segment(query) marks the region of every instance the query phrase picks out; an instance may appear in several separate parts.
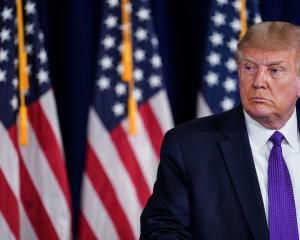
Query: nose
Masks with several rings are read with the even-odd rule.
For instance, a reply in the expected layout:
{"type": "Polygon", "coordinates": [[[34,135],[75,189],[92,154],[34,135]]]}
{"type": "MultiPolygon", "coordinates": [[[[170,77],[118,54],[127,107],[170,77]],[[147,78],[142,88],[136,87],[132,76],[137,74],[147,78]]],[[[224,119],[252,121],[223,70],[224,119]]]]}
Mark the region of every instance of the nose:
{"type": "Polygon", "coordinates": [[[261,69],[260,67],[256,73],[253,79],[253,87],[256,88],[265,88],[267,83],[267,71],[265,69],[261,69]]]}

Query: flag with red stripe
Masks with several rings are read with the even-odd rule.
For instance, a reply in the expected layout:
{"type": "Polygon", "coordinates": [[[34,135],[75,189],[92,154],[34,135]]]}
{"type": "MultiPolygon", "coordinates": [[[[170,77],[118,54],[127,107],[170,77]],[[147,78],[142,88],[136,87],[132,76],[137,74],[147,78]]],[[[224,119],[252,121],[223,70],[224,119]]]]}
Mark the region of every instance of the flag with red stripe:
{"type": "Polygon", "coordinates": [[[86,161],[85,173],[83,178],[80,221],[80,239],[106,239],[110,240],[117,239],[137,239],[139,235],[139,219],[142,209],[145,205],[150,194],[155,180],[159,157],[159,150],[163,135],[172,125],[172,120],[162,76],[162,63],[158,51],[158,41],[154,31],[149,0],[134,0],[130,1],[112,0],[106,0],[103,7],[102,29],[100,37],[98,60],[93,102],[89,113],[86,161]],[[132,50],[134,90],[133,95],[138,107],[136,111],[135,124],[138,133],[134,134],[128,129],[133,120],[128,117],[130,110],[127,105],[128,98],[132,89],[121,79],[125,68],[122,61],[122,54],[125,46],[122,31],[126,28],[130,27],[132,50]],[[129,15],[130,23],[123,22],[121,7],[122,3],[127,2],[125,9],[129,15]]]}
{"type": "Polygon", "coordinates": [[[1,239],[71,239],[71,202],[63,152],[57,116],[55,102],[48,71],[48,60],[46,51],[44,47],[44,36],[39,26],[36,2],[32,0],[25,0],[22,7],[24,24],[24,39],[28,62],[27,71],[29,78],[29,88],[25,94],[25,101],[27,108],[27,123],[28,145],[19,145],[19,109],[20,97],[18,69],[19,65],[18,52],[19,37],[18,32],[16,4],[16,0],[2,0],[0,4],[0,233],[1,239]]]}

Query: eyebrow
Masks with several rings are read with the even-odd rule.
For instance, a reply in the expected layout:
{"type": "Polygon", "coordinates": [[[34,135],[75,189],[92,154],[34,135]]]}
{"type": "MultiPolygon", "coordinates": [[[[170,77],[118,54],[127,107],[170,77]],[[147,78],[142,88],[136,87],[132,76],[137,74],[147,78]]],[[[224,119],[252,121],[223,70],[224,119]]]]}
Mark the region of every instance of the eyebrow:
{"type": "MultiPolygon", "coordinates": [[[[285,60],[277,60],[279,61],[274,61],[264,64],[266,66],[278,65],[285,62],[285,60]]],[[[256,66],[257,64],[254,60],[247,58],[245,58],[241,60],[242,61],[240,62],[245,61],[255,64],[256,66]]]]}

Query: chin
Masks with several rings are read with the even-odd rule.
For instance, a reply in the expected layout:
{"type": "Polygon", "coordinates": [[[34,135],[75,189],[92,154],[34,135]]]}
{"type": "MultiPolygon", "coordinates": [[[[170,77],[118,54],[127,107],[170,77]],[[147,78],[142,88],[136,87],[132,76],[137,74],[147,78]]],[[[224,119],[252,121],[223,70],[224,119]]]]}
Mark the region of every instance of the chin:
{"type": "Polygon", "coordinates": [[[245,110],[252,118],[256,120],[256,119],[260,119],[267,118],[271,116],[273,112],[268,108],[263,106],[252,106],[248,108],[245,108],[245,110]]]}

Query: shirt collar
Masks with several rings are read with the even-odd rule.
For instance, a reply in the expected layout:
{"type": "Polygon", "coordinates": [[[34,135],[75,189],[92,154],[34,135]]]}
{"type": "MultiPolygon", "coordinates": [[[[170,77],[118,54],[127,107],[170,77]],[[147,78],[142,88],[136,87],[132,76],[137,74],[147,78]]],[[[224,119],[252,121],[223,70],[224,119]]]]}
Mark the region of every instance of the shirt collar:
{"type": "MultiPolygon", "coordinates": [[[[249,116],[244,109],[245,120],[247,129],[249,136],[249,137],[259,148],[263,147],[274,132],[276,130],[272,129],[269,129],[263,126],[258,122],[249,116]]],[[[291,146],[293,150],[298,151],[299,149],[298,141],[299,137],[297,121],[297,118],[296,109],[295,109],[292,115],[286,123],[281,129],[278,129],[284,136],[287,143],[291,146]]]]}

